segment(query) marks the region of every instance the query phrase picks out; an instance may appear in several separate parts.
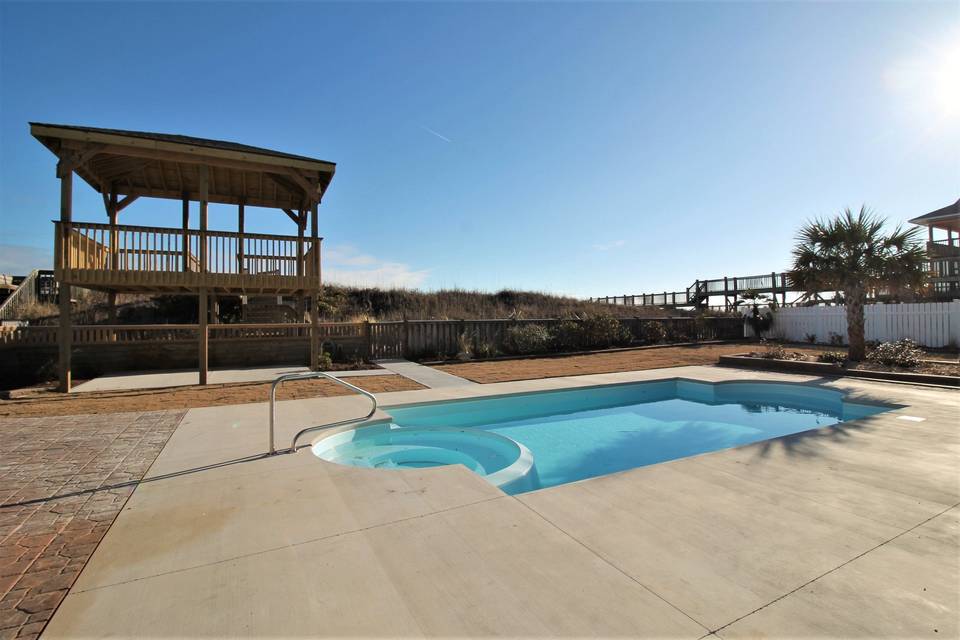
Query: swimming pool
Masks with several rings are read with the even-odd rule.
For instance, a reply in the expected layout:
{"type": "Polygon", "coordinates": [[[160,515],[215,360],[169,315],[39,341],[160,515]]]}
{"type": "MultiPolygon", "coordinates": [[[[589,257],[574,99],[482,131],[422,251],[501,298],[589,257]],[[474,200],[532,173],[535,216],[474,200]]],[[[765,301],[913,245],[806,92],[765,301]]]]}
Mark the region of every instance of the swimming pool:
{"type": "Polygon", "coordinates": [[[385,409],[393,418],[392,423],[362,427],[319,440],[314,446],[315,454],[330,461],[369,467],[418,467],[461,463],[510,493],[519,493],[823,427],[887,411],[889,407],[848,402],[840,391],[798,384],[743,382],[707,383],[683,379],[659,381],[389,407],[385,409]],[[516,462],[523,449],[530,455],[530,465],[497,475],[516,462]],[[484,449],[494,449],[501,458],[496,463],[483,463],[484,449]],[[518,444],[520,448],[510,449],[502,440],[518,444]],[[411,450],[423,445],[423,457],[411,450]],[[388,447],[401,447],[393,457],[388,447]],[[392,440],[408,438],[397,446],[392,440]],[[489,436],[499,437],[493,446],[489,436]],[[429,448],[451,451],[442,454],[429,448]]]}

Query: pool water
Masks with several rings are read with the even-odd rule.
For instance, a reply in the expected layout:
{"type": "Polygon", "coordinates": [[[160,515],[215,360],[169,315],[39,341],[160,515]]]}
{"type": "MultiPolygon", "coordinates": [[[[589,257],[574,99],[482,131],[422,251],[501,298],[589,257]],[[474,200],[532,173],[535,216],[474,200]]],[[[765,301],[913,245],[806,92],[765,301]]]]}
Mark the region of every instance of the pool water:
{"type": "MultiPolygon", "coordinates": [[[[807,385],[733,382],[712,384],[675,379],[662,381],[394,407],[385,409],[393,418],[393,424],[380,428],[397,433],[422,431],[438,428],[460,430],[440,446],[465,450],[470,458],[477,432],[495,435],[520,444],[530,452],[533,463],[524,482],[499,487],[513,493],[556,485],[814,429],[887,411],[892,407],[847,402],[841,392],[807,385]]],[[[350,453],[357,461],[337,460],[371,467],[364,450],[374,445],[374,432],[360,428],[351,434],[350,453]]],[[[466,462],[466,466],[485,476],[485,472],[466,462]]]]}
{"type": "Polygon", "coordinates": [[[391,423],[380,423],[361,428],[348,430],[322,439],[313,445],[313,453],[323,459],[340,464],[381,469],[422,468],[455,464],[460,464],[508,492],[520,492],[539,487],[531,452],[514,440],[493,433],[477,429],[443,427],[403,428],[391,423]]]}

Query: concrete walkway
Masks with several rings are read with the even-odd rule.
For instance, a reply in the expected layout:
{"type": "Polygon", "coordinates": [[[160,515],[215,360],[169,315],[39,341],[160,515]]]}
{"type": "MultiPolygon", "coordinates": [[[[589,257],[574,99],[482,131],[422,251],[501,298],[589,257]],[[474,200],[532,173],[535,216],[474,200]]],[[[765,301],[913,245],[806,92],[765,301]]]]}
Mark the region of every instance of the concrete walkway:
{"type": "MultiPolygon", "coordinates": [[[[712,381],[758,379],[809,383],[846,391],[854,400],[892,403],[900,408],[857,421],[514,496],[505,495],[462,466],[397,470],[356,468],[321,462],[308,449],[143,484],[136,490],[45,631],[48,638],[105,637],[623,637],[720,638],[870,637],[955,638],[960,632],[960,436],[957,426],[960,396],[954,391],[849,379],[827,380],[708,367],[679,368],[381,394],[386,411],[398,404],[680,377],[712,381]]],[[[190,410],[151,469],[150,477],[263,452],[265,404],[190,410]]],[[[363,399],[351,396],[281,402],[277,438],[283,442],[302,424],[354,415],[364,409],[363,399]]]]}
{"type": "Polygon", "coordinates": [[[431,389],[448,388],[468,386],[475,386],[477,383],[439,370],[402,359],[385,359],[375,361],[376,364],[392,372],[408,378],[431,389]]]}
{"type": "MultiPolygon", "coordinates": [[[[76,385],[72,391],[79,393],[94,391],[113,391],[199,385],[198,371],[194,370],[126,372],[106,375],[76,385]]],[[[301,373],[309,371],[308,366],[286,366],[216,369],[211,369],[208,373],[208,383],[215,384],[246,382],[262,382],[271,381],[281,375],[292,373],[301,373]]],[[[340,378],[363,376],[390,375],[391,371],[384,369],[329,372],[334,376],[340,378]]]]}

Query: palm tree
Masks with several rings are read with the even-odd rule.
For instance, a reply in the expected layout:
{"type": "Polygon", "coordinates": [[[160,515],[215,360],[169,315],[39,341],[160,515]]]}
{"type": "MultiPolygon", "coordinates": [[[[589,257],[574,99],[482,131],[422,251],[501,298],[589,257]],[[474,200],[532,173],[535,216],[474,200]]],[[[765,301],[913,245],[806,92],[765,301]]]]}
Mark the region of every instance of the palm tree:
{"type": "Polygon", "coordinates": [[[864,205],[856,215],[849,208],[835,218],[824,221],[818,220],[807,223],[799,232],[793,253],[794,263],[789,277],[795,285],[810,294],[831,290],[842,291],[845,300],[848,328],[849,360],[859,361],[865,358],[864,308],[868,292],[883,292],[895,295],[909,294],[923,288],[926,279],[925,252],[918,239],[919,228],[905,230],[899,226],[886,236],[883,231],[886,221],[875,216],[864,205]]]}

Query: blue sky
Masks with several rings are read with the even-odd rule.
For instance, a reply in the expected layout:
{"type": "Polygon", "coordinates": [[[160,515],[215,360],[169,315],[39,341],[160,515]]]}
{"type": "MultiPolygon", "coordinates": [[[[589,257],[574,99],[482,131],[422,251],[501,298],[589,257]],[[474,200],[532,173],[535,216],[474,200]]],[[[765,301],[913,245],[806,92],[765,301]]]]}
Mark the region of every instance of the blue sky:
{"type": "MultiPolygon", "coordinates": [[[[589,296],[681,289],[697,278],[764,273],[787,266],[793,235],[803,220],[865,203],[897,222],[955,201],[960,194],[960,15],[959,3],[568,3],[558,4],[84,3],[0,3],[0,271],[25,268],[49,255],[58,202],[54,157],[28,134],[28,120],[176,133],[243,142],[336,161],[338,172],[320,210],[326,274],[342,281],[427,288],[534,289],[589,296]]],[[[177,226],[179,203],[140,200],[121,214],[123,223],[177,226]]],[[[256,209],[247,215],[249,230],[295,234],[283,212],[256,209]]],[[[76,189],[75,219],[105,221],[100,197],[85,185],[76,189]]],[[[211,227],[233,230],[236,223],[232,207],[211,207],[211,227]]]]}

